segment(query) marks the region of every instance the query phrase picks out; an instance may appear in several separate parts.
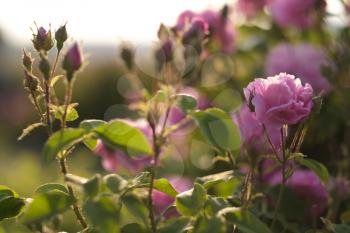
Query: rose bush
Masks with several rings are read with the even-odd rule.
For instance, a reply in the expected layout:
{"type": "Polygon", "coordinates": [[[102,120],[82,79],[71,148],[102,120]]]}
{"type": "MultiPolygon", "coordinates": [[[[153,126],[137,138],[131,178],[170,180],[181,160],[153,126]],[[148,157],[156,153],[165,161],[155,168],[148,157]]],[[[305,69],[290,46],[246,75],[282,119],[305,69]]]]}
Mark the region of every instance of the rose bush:
{"type": "Polygon", "coordinates": [[[148,61],[153,78],[136,62],[139,55],[131,45],[121,45],[120,56],[127,74],[126,85],[121,88],[123,93],[132,93],[132,97],[123,101],[128,116],[105,120],[97,119],[79,119],[78,104],[74,102],[73,90],[84,78],[85,57],[78,42],[67,45],[66,23],[54,32],[43,27],[37,28],[32,39],[36,62],[28,51],[23,52],[24,87],[38,116],[38,121],[23,130],[20,141],[37,128],[44,127],[48,136],[42,152],[45,163],[57,161],[62,181],[58,183],[47,183],[37,187],[31,197],[25,197],[8,187],[0,185],[0,222],[15,218],[31,232],[52,232],[73,231],[67,227],[72,217],[79,223],[79,232],[127,233],[132,232],[151,233],[161,232],[219,233],[232,232],[262,233],[287,232],[350,232],[348,167],[350,102],[348,77],[350,64],[349,47],[350,31],[347,24],[341,29],[329,30],[326,19],[325,1],[270,0],[266,1],[238,1],[235,8],[227,5],[221,9],[196,12],[188,10],[181,13],[173,26],[161,25],[158,31],[159,40],[148,61]],[[72,174],[67,164],[77,149],[97,160],[101,172],[88,178],[81,175],[72,174]],[[208,77],[211,85],[205,85],[202,80],[208,77]],[[63,90],[55,86],[58,81],[64,86],[63,90]],[[245,18],[234,18],[236,11],[245,18]],[[64,74],[58,74],[60,63],[64,74]],[[55,58],[52,62],[50,54],[55,52],[55,58]]]}

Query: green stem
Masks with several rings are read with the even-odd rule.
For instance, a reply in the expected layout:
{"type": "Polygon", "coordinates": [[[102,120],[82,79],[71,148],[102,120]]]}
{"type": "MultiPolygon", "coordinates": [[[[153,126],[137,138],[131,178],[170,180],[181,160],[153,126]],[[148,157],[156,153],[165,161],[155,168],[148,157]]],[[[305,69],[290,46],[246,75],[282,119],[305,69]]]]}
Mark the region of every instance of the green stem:
{"type": "MultiPolygon", "coordinates": [[[[54,63],[53,68],[51,72],[51,73],[50,79],[51,81],[54,76],[57,66],[61,50],[58,50],[56,56],[54,63]]],[[[52,86],[52,98],[56,105],[57,103],[58,105],[58,100],[56,96],[54,88],[52,86]]]]}
{"type": "Polygon", "coordinates": [[[280,189],[277,201],[276,206],[274,213],[273,220],[271,226],[272,231],[274,229],[277,217],[277,214],[281,204],[281,202],[285,188],[286,182],[286,162],[285,146],[285,142],[284,131],[283,126],[280,131],[281,132],[282,150],[282,183],[280,187],[280,189]]]}
{"type": "MultiPolygon", "coordinates": [[[[77,218],[77,219],[83,228],[84,229],[83,232],[86,232],[88,228],[88,225],[77,203],[72,204],[72,208],[77,218]]],[[[59,161],[61,169],[62,174],[65,176],[68,174],[68,170],[65,157],[58,160],[59,161]]],[[[72,186],[68,184],[66,184],[69,194],[74,200],[77,200],[72,186]]]]}
{"type": "Polygon", "coordinates": [[[52,128],[50,116],[50,92],[49,81],[45,80],[44,84],[45,90],[45,94],[46,110],[46,118],[47,128],[49,136],[51,136],[52,132],[52,128]]]}
{"type": "Polygon", "coordinates": [[[66,120],[68,108],[71,101],[72,95],[72,82],[73,82],[72,80],[68,80],[67,87],[67,89],[65,97],[64,108],[64,112],[62,116],[62,120],[61,123],[62,125],[61,124],[62,129],[66,128],[66,120]]]}
{"type": "Polygon", "coordinates": [[[152,232],[155,233],[157,232],[157,229],[155,217],[153,205],[153,200],[152,198],[154,186],[154,182],[156,175],[156,169],[160,152],[160,147],[157,142],[157,138],[155,126],[154,124],[150,124],[152,129],[153,141],[154,158],[154,162],[152,167],[151,170],[151,178],[148,195],[148,204],[149,216],[152,232]]]}

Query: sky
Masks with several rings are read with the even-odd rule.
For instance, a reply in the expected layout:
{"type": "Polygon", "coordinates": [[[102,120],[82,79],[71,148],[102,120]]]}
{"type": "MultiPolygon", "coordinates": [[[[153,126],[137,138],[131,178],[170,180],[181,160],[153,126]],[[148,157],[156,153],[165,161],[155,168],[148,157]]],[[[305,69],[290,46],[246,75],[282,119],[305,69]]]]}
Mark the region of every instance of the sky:
{"type": "Polygon", "coordinates": [[[15,43],[21,43],[31,38],[31,32],[30,27],[35,28],[34,21],[39,25],[46,27],[51,23],[53,30],[68,20],[67,29],[75,39],[84,41],[84,43],[115,43],[121,40],[128,40],[134,42],[138,42],[151,41],[156,39],[156,35],[160,22],[170,25],[174,24],[178,15],[184,10],[188,9],[195,10],[201,10],[209,7],[214,8],[219,8],[226,3],[233,4],[234,0],[151,0],[147,1],[143,0],[128,0],[124,1],[116,0],[0,0],[0,27],[6,36],[11,38],[10,42],[15,43]]]}
{"type": "MultiPolygon", "coordinates": [[[[75,40],[82,41],[86,44],[114,44],[120,41],[126,40],[132,42],[150,42],[156,40],[156,35],[160,22],[169,25],[173,25],[178,15],[183,11],[188,9],[199,11],[208,8],[218,9],[226,3],[230,5],[234,4],[235,0],[151,0],[147,1],[143,0],[127,0],[123,1],[119,0],[0,0],[0,28],[4,33],[9,42],[13,44],[22,44],[31,40],[31,32],[30,27],[35,28],[34,21],[40,26],[48,27],[50,23],[53,29],[66,22],[68,22],[67,28],[70,35],[75,40]]],[[[339,10],[339,5],[337,0],[328,0],[328,5],[332,12],[339,10]]]]}

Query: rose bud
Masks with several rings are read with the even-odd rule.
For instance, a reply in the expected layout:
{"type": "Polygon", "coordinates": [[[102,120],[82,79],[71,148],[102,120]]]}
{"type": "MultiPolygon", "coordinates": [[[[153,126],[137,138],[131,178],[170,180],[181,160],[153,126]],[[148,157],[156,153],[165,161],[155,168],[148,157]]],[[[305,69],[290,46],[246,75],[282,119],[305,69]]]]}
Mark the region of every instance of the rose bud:
{"type": "Polygon", "coordinates": [[[55,33],[56,46],[58,51],[60,51],[63,47],[64,42],[66,41],[68,37],[66,28],[66,24],[65,24],[61,26],[55,33]]]}
{"type": "Polygon", "coordinates": [[[41,28],[37,29],[37,34],[35,35],[34,33],[32,41],[35,49],[39,52],[42,50],[44,51],[48,51],[53,47],[54,43],[53,39],[52,38],[51,30],[47,31],[43,27],[39,27],[41,28]]]}
{"type": "Polygon", "coordinates": [[[133,67],[134,63],[134,51],[130,48],[126,46],[123,46],[121,49],[120,55],[125,64],[130,71],[133,67]]]}
{"type": "Polygon", "coordinates": [[[77,42],[75,42],[69,49],[66,54],[63,60],[62,67],[67,73],[67,77],[69,81],[70,80],[73,78],[73,74],[78,70],[79,70],[82,65],[83,61],[83,59],[81,51],[79,46],[77,42]]]}
{"type": "Polygon", "coordinates": [[[22,63],[23,65],[28,71],[29,72],[31,73],[32,71],[32,66],[34,59],[32,58],[30,53],[27,54],[25,50],[23,50],[22,63]]]}
{"type": "Polygon", "coordinates": [[[37,91],[39,86],[38,87],[39,81],[39,80],[27,70],[24,70],[25,77],[23,85],[24,85],[25,89],[29,91],[29,92],[33,92],[37,91]]]}
{"type": "Polygon", "coordinates": [[[196,18],[194,18],[188,30],[184,33],[183,38],[182,40],[183,44],[192,44],[193,41],[197,42],[201,42],[204,38],[205,36],[208,32],[208,24],[202,19],[198,17],[196,18]]]}
{"type": "Polygon", "coordinates": [[[164,63],[168,63],[172,61],[173,57],[173,42],[169,39],[168,39],[163,42],[162,43],[160,48],[155,52],[155,56],[157,63],[157,70],[161,70],[164,64],[164,63]]]}

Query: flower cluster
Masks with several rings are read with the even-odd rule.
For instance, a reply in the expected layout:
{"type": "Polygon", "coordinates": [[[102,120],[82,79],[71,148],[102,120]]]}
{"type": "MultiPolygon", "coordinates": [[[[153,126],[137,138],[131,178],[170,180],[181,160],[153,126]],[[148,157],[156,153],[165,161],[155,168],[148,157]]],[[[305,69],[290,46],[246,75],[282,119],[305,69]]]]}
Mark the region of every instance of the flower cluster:
{"type": "Polygon", "coordinates": [[[230,54],[234,51],[234,41],[235,33],[233,25],[229,18],[227,16],[226,9],[225,7],[222,11],[206,10],[202,12],[198,13],[191,11],[186,11],[180,14],[174,27],[174,30],[179,33],[183,33],[183,37],[184,43],[192,45],[190,42],[194,38],[203,38],[207,32],[209,37],[209,41],[206,47],[211,51],[220,51],[225,53],[230,54]]]}

